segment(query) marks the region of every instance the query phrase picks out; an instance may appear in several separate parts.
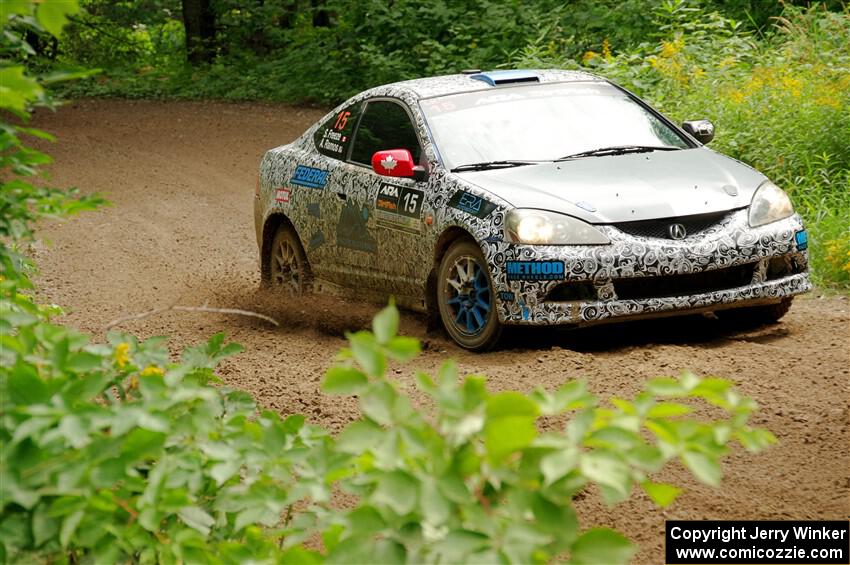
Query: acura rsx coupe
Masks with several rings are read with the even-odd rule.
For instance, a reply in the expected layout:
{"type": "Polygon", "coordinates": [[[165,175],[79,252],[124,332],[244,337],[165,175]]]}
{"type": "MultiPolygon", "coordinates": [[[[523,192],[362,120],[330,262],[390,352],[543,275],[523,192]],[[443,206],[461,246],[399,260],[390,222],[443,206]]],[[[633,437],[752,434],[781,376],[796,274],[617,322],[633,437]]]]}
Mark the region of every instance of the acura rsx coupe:
{"type": "Polygon", "coordinates": [[[457,74],[400,82],[367,90],[336,108],[294,142],[269,150],[262,159],[255,198],[255,223],[263,282],[295,294],[309,291],[350,294],[373,300],[393,295],[399,305],[431,313],[461,347],[482,351],[495,345],[505,325],[578,325],[682,313],[715,312],[766,322],[778,320],[788,310],[793,296],[810,290],[806,232],[786,193],[755,169],[704,147],[715,133],[709,120],[686,121],[679,128],[632,93],[602,78],[581,72],[514,70],[457,74]]]}

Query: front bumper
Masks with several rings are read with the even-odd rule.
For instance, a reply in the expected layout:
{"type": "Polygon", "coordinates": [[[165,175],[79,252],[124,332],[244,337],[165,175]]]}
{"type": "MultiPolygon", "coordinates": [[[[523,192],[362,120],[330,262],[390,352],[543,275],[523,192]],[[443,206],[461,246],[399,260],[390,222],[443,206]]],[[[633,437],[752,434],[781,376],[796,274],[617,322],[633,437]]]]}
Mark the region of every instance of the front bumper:
{"type": "Polygon", "coordinates": [[[611,244],[598,246],[531,246],[499,242],[498,247],[486,250],[490,256],[499,317],[503,323],[540,325],[597,323],[617,319],[650,317],[776,302],[784,298],[809,291],[812,287],[807,271],[808,257],[805,241],[795,234],[805,231],[799,215],[758,228],[749,228],[746,210],[737,210],[707,230],[679,241],[629,235],[611,226],[599,226],[611,240],[611,244]]]}

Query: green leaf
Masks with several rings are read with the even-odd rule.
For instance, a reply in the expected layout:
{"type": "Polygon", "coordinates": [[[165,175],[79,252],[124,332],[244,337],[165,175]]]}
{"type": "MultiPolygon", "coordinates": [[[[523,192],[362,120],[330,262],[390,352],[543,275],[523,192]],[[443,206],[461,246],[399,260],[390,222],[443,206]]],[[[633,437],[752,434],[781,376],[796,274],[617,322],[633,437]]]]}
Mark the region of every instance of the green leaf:
{"type": "Polygon", "coordinates": [[[46,385],[39,377],[31,366],[23,363],[19,361],[13,368],[8,381],[9,397],[13,404],[18,405],[29,405],[46,403],[49,398],[49,393],[46,385]]]}
{"type": "Polygon", "coordinates": [[[688,406],[679,403],[669,402],[662,402],[651,407],[648,411],[646,415],[647,418],[671,418],[686,415],[692,412],[692,409],[688,406]]]}
{"type": "Polygon", "coordinates": [[[536,402],[527,397],[527,396],[517,392],[505,392],[496,394],[487,399],[487,416],[491,418],[497,418],[509,416],[530,416],[535,417],[539,415],[539,408],[536,402]]]}
{"type": "Polygon", "coordinates": [[[415,508],[418,497],[420,484],[418,480],[404,471],[398,470],[380,475],[378,485],[371,497],[372,504],[378,507],[388,507],[398,514],[403,515],[407,514],[415,508]]]}
{"type": "Polygon", "coordinates": [[[178,515],[183,522],[188,526],[196,530],[206,537],[209,533],[215,521],[209,514],[202,509],[196,506],[185,506],[178,511],[178,515]]]}
{"type": "Polygon", "coordinates": [[[641,485],[644,490],[656,504],[661,507],[665,507],[671,504],[679,495],[682,491],[682,489],[666,483],[656,483],[648,481],[644,481],[641,485]]]}
{"type": "Polygon", "coordinates": [[[613,530],[606,528],[594,528],[581,535],[572,546],[571,553],[572,562],[578,564],[597,565],[601,564],[612,565],[629,562],[636,549],[625,537],[613,530]]]}
{"type": "Polygon", "coordinates": [[[585,477],[601,485],[607,486],[624,495],[628,494],[631,484],[629,468],[621,459],[611,452],[599,451],[594,451],[582,454],[580,461],[580,470],[585,477]]]}
{"type": "Polygon", "coordinates": [[[66,23],[69,15],[73,15],[79,11],[79,7],[76,0],[44,0],[38,5],[36,15],[39,22],[48,32],[57,37],[61,35],[62,30],[66,23]]]}
{"type": "Polygon", "coordinates": [[[384,308],[377,314],[374,317],[372,322],[373,332],[378,343],[385,344],[392,338],[397,335],[399,326],[399,312],[393,303],[384,308]]]}
{"type": "Polygon", "coordinates": [[[60,531],[60,543],[63,548],[68,547],[72,537],[84,515],[84,510],[77,510],[64,518],[60,531]]]}
{"type": "Polygon", "coordinates": [[[376,447],[385,441],[386,431],[382,428],[371,421],[365,420],[358,420],[347,426],[340,434],[337,440],[337,448],[344,453],[359,454],[376,447]]]}
{"type": "Polygon", "coordinates": [[[550,485],[565,476],[576,467],[578,460],[578,450],[573,448],[568,449],[559,450],[543,457],[540,462],[540,466],[544,479],[545,485],[550,485]]]}
{"type": "Polygon", "coordinates": [[[368,384],[368,378],[360,371],[352,367],[336,366],[329,369],[322,384],[322,391],[328,394],[335,395],[352,395],[360,393],[368,384]]]}
{"type": "Polygon", "coordinates": [[[59,530],[59,523],[57,519],[49,515],[46,504],[40,503],[34,510],[32,516],[32,531],[34,546],[37,548],[47,541],[54,538],[59,530]]]}
{"type": "Polygon", "coordinates": [[[719,486],[722,474],[719,464],[715,458],[698,451],[687,451],[682,454],[682,461],[693,474],[701,481],[712,486],[719,486]]]}
{"type": "Polygon", "coordinates": [[[410,360],[420,353],[421,347],[420,341],[412,337],[400,336],[396,336],[389,340],[385,347],[389,356],[398,361],[405,362],[410,360]]]}
{"type": "Polygon", "coordinates": [[[487,420],[484,431],[485,435],[485,446],[492,461],[500,461],[510,454],[530,445],[537,435],[537,429],[535,425],[536,418],[532,416],[508,416],[510,417],[492,418],[487,420]]]}
{"type": "Polygon", "coordinates": [[[363,414],[367,416],[379,424],[386,425],[392,424],[394,420],[393,409],[398,394],[387,381],[373,384],[366,392],[360,396],[360,406],[363,414]]]}
{"type": "Polygon", "coordinates": [[[355,360],[364,370],[368,375],[377,377],[383,376],[386,370],[386,359],[378,344],[377,344],[373,335],[367,332],[359,332],[347,335],[349,340],[352,353],[355,360]]]}

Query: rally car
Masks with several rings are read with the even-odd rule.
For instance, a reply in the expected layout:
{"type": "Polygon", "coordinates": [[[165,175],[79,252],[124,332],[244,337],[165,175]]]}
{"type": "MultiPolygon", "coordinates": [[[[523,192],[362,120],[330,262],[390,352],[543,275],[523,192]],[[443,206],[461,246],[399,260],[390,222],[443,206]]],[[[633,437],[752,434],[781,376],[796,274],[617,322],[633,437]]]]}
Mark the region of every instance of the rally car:
{"type": "Polygon", "coordinates": [[[461,347],[480,351],[494,346],[504,325],[575,325],[684,313],[734,310],[755,320],[775,321],[787,311],[793,296],[809,290],[807,234],[786,193],[753,168],[704,147],[715,133],[709,120],[689,121],[677,126],[632,93],[600,77],[583,72],[514,70],[464,73],[395,83],[367,90],[340,105],[292,143],[269,150],[262,159],[255,198],[255,223],[263,282],[289,292],[345,292],[365,298],[393,296],[400,305],[432,313],[461,347]]]}

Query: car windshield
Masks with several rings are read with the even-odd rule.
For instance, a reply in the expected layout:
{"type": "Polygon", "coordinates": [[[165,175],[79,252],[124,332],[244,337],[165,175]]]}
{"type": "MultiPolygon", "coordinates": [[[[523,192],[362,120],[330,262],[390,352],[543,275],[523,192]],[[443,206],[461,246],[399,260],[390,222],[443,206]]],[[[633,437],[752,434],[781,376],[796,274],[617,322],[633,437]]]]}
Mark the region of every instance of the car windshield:
{"type": "Polygon", "coordinates": [[[606,83],[577,82],[503,88],[444,96],[422,100],[421,105],[433,137],[445,165],[448,169],[492,162],[549,161],[572,156],[591,158],[577,155],[601,149],[622,148],[651,150],[655,148],[685,149],[691,146],[678,133],[618,88],[606,83]]]}

